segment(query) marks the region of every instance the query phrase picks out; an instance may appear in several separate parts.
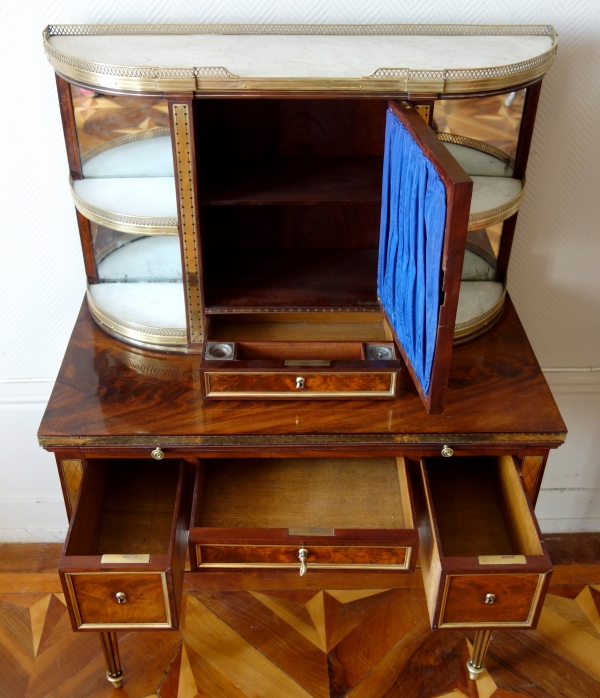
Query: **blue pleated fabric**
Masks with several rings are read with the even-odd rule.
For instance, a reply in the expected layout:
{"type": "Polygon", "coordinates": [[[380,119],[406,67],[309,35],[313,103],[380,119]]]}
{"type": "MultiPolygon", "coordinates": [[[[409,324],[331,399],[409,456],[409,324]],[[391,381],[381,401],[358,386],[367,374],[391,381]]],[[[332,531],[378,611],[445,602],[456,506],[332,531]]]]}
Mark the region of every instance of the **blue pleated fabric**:
{"type": "Polygon", "coordinates": [[[446,192],[441,178],[404,126],[392,112],[388,109],[386,123],[378,276],[378,294],[383,307],[411,362],[425,394],[428,394],[436,339],[440,302],[441,264],[446,214],[446,192]]]}

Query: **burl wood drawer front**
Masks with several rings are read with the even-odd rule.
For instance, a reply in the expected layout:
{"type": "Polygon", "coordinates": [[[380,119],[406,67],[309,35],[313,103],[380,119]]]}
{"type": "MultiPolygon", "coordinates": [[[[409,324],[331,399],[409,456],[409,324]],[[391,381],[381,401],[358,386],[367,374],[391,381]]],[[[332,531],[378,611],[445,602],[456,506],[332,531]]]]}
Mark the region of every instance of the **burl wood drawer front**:
{"type": "Polygon", "coordinates": [[[164,573],[74,573],[65,575],[70,597],[78,628],[101,629],[110,626],[126,627],[169,628],[171,624],[167,585],[164,573]]]}
{"type": "Polygon", "coordinates": [[[408,569],[410,563],[411,547],[339,546],[317,546],[308,544],[293,546],[280,546],[196,545],[198,567],[281,567],[292,568],[299,567],[299,550],[303,547],[306,551],[306,561],[308,569],[346,568],[351,569],[361,568],[408,569]]]}
{"type": "Polygon", "coordinates": [[[449,575],[446,579],[446,584],[440,617],[440,627],[470,623],[530,625],[532,621],[532,615],[536,610],[538,597],[542,591],[546,575],[530,574],[493,574],[491,575],[449,575]]]}
{"type": "Polygon", "coordinates": [[[539,528],[515,461],[512,456],[491,457],[471,456],[467,457],[429,458],[410,462],[420,538],[420,559],[432,628],[466,627],[479,628],[507,627],[531,628],[536,626],[553,567],[541,541],[539,528]]]}
{"type": "Polygon", "coordinates": [[[247,397],[291,397],[295,398],[336,397],[394,397],[396,390],[396,372],[341,372],[337,373],[317,372],[303,372],[300,367],[297,372],[291,373],[279,372],[258,373],[250,372],[205,372],[205,381],[206,397],[230,397],[234,398],[247,397]]]}

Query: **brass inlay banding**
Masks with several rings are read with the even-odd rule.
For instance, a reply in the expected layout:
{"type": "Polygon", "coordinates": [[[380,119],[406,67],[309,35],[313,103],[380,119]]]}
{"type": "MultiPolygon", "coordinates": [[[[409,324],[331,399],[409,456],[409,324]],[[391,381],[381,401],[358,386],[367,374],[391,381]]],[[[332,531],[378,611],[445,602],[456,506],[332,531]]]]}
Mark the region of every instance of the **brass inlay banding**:
{"type": "Polygon", "coordinates": [[[176,154],[176,177],[180,208],[181,235],[185,265],[184,275],[187,305],[190,343],[197,344],[203,342],[202,325],[202,306],[200,280],[200,266],[197,233],[193,169],[193,163],[190,138],[191,119],[188,104],[172,104],[172,113],[174,128],[173,134],[176,154]]]}
{"type": "Polygon", "coordinates": [[[400,25],[254,25],[250,24],[140,25],[50,25],[43,32],[45,50],[49,60],[57,72],[69,79],[110,90],[129,91],[169,92],[201,91],[222,92],[262,90],[279,91],[343,91],[369,93],[385,92],[440,93],[466,93],[478,91],[506,89],[531,82],[543,76],[553,61],[557,46],[557,36],[553,28],[547,25],[400,25]],[[187,35],[191,34],[309,35],[356,36],[360,35],[453,36],[547,36],[552,40],[551,48],[538,56],[513,64],[470,69],[418,70],[399,67],[381,67],[365,77],[341,78],[257,78],[250,76],[241,78],[222,66],[167,68],[148,66],[111,65],[78,58],[58,50],[50,44],[52,36],[119,35],[187,35]]]}

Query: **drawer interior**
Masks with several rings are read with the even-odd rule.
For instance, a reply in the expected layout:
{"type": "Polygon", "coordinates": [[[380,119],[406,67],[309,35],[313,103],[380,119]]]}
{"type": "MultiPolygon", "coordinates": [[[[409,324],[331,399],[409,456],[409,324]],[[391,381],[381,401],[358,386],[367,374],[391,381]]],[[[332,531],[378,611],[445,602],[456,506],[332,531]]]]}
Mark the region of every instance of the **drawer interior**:
{"type": "Polygon", "coordinates": [[[467,557],[513,555],[537,556],[544,555],[536,527],[514,463],[510,457],[453,457],[452,459],[438,458],[426,458],[425,463],[432,504],[437,524],[442,557],[467,557]]]}
{"type": "Polygon", "coordinates": [[[208,316],[206,333],[208,342],[224,342],[235,344],[235,359],[240,360],[365,360],[368,344],[384,344],[392,349],[392,359],[394,355],[392,336],[382,312],[272,312],[218,315],[214,314],[208,316]]]}
{"type": "Polygon", "coordinates": [[[312,458],[308,459],[254,459],[208,460],[204,462],[204,479],[201,491],[197,492],[193,526],[205,528],[286,529],[413,529],[412,510],[404,460],[392,458],[369,458],[339,459],[312,458]]]}
{"type": "Polygon", "coordinates": [[[175,513],[179,479],[179,462],[157,462],[149,459],[131,460],[88,460],[71,530],[63,553],[68,556],[98,556],[106,554],[134,554],[169,555],[176,518],[175,513]]]}

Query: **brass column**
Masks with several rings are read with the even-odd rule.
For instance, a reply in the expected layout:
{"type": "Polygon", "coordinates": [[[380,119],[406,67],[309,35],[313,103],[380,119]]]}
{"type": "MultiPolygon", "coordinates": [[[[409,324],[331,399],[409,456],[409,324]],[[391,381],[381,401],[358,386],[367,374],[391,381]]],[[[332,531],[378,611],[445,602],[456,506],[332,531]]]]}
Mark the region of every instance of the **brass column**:
{"type": "Polygon", "coordinates": [[[471,659],[468,660],[467,665],[470,680],[475,680],[484,672],[484,662],[491,638],[491,630],[477,630],[473,645],[473,650],[471,659]]]}
{"type": "Polygon", "coordinates": [[[121,666],[116,632],[99,632],[100,640],[105,658],[107,669],[107,680],[111,683],[115,689],[122,687],[123,672],[121,666]]]}

